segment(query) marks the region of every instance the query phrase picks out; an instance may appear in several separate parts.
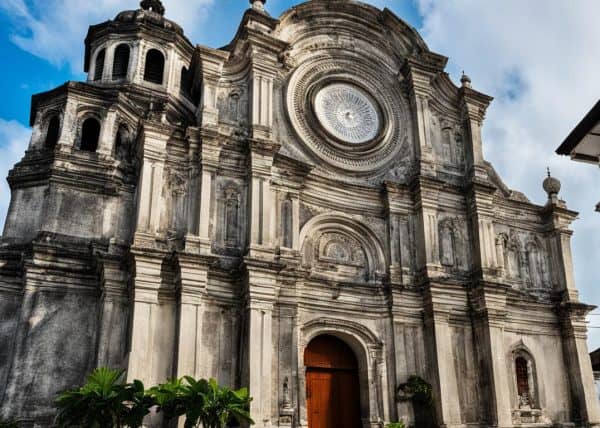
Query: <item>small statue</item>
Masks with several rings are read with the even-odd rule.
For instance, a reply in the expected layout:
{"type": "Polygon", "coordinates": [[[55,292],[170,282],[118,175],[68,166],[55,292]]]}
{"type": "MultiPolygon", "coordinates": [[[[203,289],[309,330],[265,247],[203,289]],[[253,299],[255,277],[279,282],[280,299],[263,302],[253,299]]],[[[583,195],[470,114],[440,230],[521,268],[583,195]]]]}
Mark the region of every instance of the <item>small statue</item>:
{"type": "Polygon", "coordinates": [[[140,6],[142,9],[154,12],[162,16],[164,16],[165,12],[165,8],[162,3],[161,0],[142,0],[140,4],[140,6]]]}
{"type": "Polygon", "coordinates": [[[291,402],[290,398],[288,381],[288,377],[284,377],[283,388],[283,393],[282,408],[285,409],[290,409],[291,407],[291,402]]]}

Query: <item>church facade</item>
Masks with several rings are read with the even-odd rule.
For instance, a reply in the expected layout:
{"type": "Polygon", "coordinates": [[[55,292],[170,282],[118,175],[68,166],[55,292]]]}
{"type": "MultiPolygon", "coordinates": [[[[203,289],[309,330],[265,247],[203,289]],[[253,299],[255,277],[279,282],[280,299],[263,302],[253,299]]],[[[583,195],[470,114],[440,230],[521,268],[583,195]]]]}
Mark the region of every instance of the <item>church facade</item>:
{"type": "Polygon", "coordinates": [[[600,415],[586,343],[585,315],[593,308],[579,301],[574,281],[569,226],[576,216],[558,196],[560,182],[549,176],[542,184],[549,197],[545,206],[534,205],[524,195],[507,187],[483,156],[481,130],[491,97],[474,90],[467,75],[457,87],[444,70],[448,58],[430,51],[418,33],[391,12],[350,0],[312,0],[293,7],[276,20],[265,11],[265,0],[253,0],[230,44],[218,49],[192,45],[178,25],[164,17],[165,9],[159,0],[143,0],[139,10],[122,12],[113,20],[91,27],[85,42],[86,82],[71,82],[33,97],[31,112],[32,139],[23,159],[10,171],[11,202],[0,246],[0,417],[21,419],[33,426],[50,426],[56,392],[82,383],[94,366],[117,367],[148,385],[184,375],[209,378],[234,387],[248,386],[253,399],[251,413],[258,427],[378,427],[400,419],[415,425],[413,405],[402,397],[402,385],[411,376],[420,376],[433,386],[436,427],[600,427],[600,415]]]}

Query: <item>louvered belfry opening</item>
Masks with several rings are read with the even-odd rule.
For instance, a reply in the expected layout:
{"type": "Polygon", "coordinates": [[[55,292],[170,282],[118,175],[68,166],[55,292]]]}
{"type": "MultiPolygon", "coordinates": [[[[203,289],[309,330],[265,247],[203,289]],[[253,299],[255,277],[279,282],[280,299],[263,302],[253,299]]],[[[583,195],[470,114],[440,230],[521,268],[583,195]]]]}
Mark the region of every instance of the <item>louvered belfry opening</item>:
{"type": "Polygon", "coordinates": [[[116,48],[114,56],[113,68],[112,75],[113,80],[122,79],[127,77],[128,68],[130,56],[130,50],[129,46],[125,44],[121,44],[116,48]]]}
{"type": "Polygon", "coordinates": [[[60,121],[57,116],[53,116],[50,120],[48,127],[44,144],[44,147],[49,150],[53,150],[56,146],[58,139],[59,135],[60,121]]]}
{"type": "Polygon", "coordinates": [[[144,80],[152,83],[159,84],[163,84],[165,59],[162,53],[155,49],[153,49],[147,52],[146,59],[144,76],[144,80]]]}
{"type": "Polygon", "coordinates": [[[80,149],[83,151],[95,152],[97,149],[99,140],[100,132],[100,125],[99,121],[94,118],[88,118],[83,122],[81,134],[81,140],[80,149]]]}
{"type": "Polygon", "coordinates": [[[103,72],[105,61],[105,49],[102,49],[97,55],[96,60],[93,80],[96,81],[101,80],[103,76],[103,72]]]}

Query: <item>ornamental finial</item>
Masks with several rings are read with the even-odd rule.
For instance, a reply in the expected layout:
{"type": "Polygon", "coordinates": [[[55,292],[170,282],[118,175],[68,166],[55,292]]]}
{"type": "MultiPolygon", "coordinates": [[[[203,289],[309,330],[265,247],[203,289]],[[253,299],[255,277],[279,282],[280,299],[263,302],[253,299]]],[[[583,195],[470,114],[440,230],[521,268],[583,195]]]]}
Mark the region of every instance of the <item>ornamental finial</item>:
{"type": "Polygon", "coordinates": [[[465,73],[463,69],[462,74],[460,81],[462,85],[462,87],[466,87],[471,88],[471,78],[467,75],[465,73]]]}
{"type": "Polygon", "coordinates": [[[550,169],[551,168],[547,167],[547,176],[543,182],[543,187],[544,191],[548,194],[548,198],[552,201],[557,200],[557,196],[560,191],[561,187],[561,182],[557,179],[551,176],[550,169]]]}
{"type": "Polygon", "coordinates": [[[250,3],[253,9],[261,11],[263,11],[265,10],[265,6],[266,0],[249,0],[250,3]]]}
{"type": "Polygon", "coordinates": [[[142,0],[140,3],[140,7],[145,10],[153,12],[158,14],[162,16],[164,16],[165,12],[165,8],[162,3],[161,0],[142,0]]]}

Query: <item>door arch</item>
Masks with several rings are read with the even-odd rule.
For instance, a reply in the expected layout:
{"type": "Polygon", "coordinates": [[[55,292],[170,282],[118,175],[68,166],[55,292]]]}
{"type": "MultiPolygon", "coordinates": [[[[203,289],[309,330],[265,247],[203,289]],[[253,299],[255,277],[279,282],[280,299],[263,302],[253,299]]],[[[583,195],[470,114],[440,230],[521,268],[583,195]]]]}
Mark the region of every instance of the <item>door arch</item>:
{"type": "Polygon", "coordinates": [[[308,424],[308,428],[332,428],[336,427],[355,428],[361,428],[360,399],[358,365],[356,356],[350,347],[342,340],[334,336],[325,334],[316,337],[309,343],[304,352],[304,364],[306,368],[306,391],[308,424]]]}

